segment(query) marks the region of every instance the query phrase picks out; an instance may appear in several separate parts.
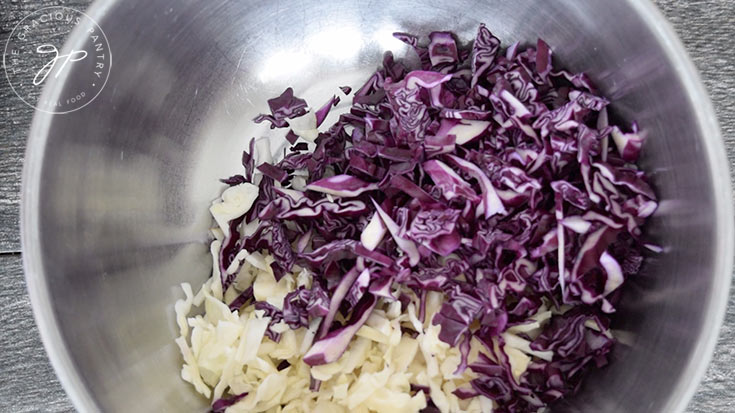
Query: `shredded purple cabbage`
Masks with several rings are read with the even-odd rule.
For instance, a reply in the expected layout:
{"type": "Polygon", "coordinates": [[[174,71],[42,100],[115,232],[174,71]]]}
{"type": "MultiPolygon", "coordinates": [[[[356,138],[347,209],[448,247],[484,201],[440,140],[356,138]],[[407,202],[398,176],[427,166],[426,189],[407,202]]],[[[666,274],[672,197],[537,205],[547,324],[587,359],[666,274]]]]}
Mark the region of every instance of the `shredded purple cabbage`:
{"type": "MultiPolygon", "coordinates": [[[[337,360],[379,300],[411,300],[406,294],[394,295],[398,284],[423,301],[427,291],[442,291],[446,300],[432,322],[441,327],[440,339],[461,349],[462,361],[457,372],[470,368],[478,377],[454,394],[463,399],[483,395],[497,403],[496,412],[531,413],[578,390],[587,368],[606,365],[614,339],[606,333],[624,281],[637,273],[643,260],[642,226],[658,205],[646,175],[635,166],[645,138],[635,125],[626,133],[621,126],[607,125],[607,100],[599,96],[587,76],[553,68],[551,48],[540,38],[534,48],[514,44],[503,50],[498,39],[482,24],[470,49],[461,47],[449,32],[431,32],[428,45],[416,36],[398,32],[395,36],[413,48],[421,61],[421,69],[411,71],[387,52],[381,68],[354,92],[351,109],[317,137],[311,154],[290,129],[286,137],[293,147],[279,163],[254,165],[253,146],[243,156],[244,173],[222,181],[230,185],[259,181],[260,194],[246,221],[260,220],[255,234],[241,238],[236,220],[222,247],[223,270],[240,250],[266,250],[277,259],[272,266],[278,279],[296,264],[313,274],[313,286],[289,293],[281,310],[262,302],[254,304],[276,320],[283,320],[292,328],[307,327],[312,320],[322,320],[319,332],[304,361],[313,366],[337,360]],[[537,337],[525,337],[534,351],[554,353],[550,361],[535,356],[518,381],[513,377],[501,334],[535,314],[545,301],[558,309],[537,337]],[[472,337],[479,339],[487,351],[471,364],[467,358],[472,337]],[[299,191],[292,183],[297,175],[307,180],[299,191]]],[[[307,104],[289,88],[280,96],[268,101],[271,113],[258,116],[255,122],[269,121],[272,128],[289,128],[288,120],[307,114],[307,104]]],[[[335,96],[314,113],[320,125],[340,99],[335,96]]],[[[253,299],[249,289],[230,304],[233,311],[253,299]]],[[[340,88],[345,95],[353,91],[349,87],[340,88]]],[[[223,277],[224,289],[233,281],[223,277]]],[[[430,401],[426,411],[437,410],[430,401]]]]}
{"type": "Polygon", "coordinates": [[[229,397],[224,397],[217,400],[213,403],[211,408],[210,413],[225,413],[226,409],[239,401],[249,394],[245,392],[240,394],[229,397]]]}

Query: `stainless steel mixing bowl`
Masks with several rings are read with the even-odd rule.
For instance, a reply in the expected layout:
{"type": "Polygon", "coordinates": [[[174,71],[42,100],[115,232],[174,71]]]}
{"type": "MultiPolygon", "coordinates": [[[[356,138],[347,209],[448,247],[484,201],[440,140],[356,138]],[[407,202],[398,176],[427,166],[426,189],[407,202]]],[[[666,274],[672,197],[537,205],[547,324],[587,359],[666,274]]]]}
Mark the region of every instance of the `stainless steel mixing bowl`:
{"type": "MultiPolygon", "coordinates": [[[[726,303],[733,250],[733,212],[723,144],[711,106],[694,69],[668,24],[649,2],[640,0],[498,1],[336,0],[292,1],[98,0],[88,12],[106,33],[114,59],[109,82],[96,100],[81,110],[63,115],[36,113],[29,142],[23,186],[23,246],[28,285],[43,340],[58,375],[77,408],[83,411],[134,412],[202,411],[206,405],[179,376],[180,360],[173,339],[176,334],[172,304],[180,295],[179,282],[201,283],[211,271],[207,253],[208,203],[222,190],[216,179],[238,171],[240,153],[250,136],[268,136],[249,121],[266,107],[265,101],[290,86],[311,102],[321,102],[341,85],[358,86],[377,65],[385,49],[399,56],[410,56],[408,49],[390,37],[395,30],[426,34],[433,29],[453,31],[470,41],[481,21],[504,41],[534,41],[539,35],[552,45],[557,61],[574,70],[588,72],[611,100],[620,119],[637,120],[649,135],[642,166],[650,172],[662,202],[648,229],[649,238],[665,246],[665,252],[649,259],[640,275],[631,281],[616,325],[630,343],[617,346],[612,365],[591,375],[579,396],[554,408],[558,412],[683,412],[709,360],[726,303]]],[[[85,80],[72,71],[46,85],[45,97],[52,101],[85,80]]],[[[84,39],[78,29],[67,43],[67,50],[84,39]]]]}

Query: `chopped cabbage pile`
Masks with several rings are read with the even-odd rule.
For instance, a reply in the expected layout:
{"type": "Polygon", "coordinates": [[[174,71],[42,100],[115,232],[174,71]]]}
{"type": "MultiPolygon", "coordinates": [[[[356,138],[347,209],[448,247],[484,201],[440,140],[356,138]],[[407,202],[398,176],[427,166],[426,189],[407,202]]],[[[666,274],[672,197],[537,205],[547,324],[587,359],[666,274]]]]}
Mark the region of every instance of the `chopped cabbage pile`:
{"type": "Polygon", "coordinates": [[[504,49],[483,24],[473,44],[463,48],[449,32],[432,32],[427,43],[409,33],[394,34],[418,53],[421,69],[411,71],[387,52],[380,67],[360,89],[340,88],[353,102],[334,124],[324,122],[342,99],[335,95],[315,111],[290,88],[268,102],[270,112],[253,119],[284,131],[285,153],[276,161],[271,155],[271,138],[253,139],[242,157],[243,173],[222,180],[228,187],[209,209],[217,226],[212,229],[212,276],[195,295],[189,284],[182,285],[185,297],[174,305],[181,337],[175,339],[184,360],[181,377],[212,402],[212,412],[435,412],[536,413],[580,389],[586,370],[606,366],[615,338],[609,328],[626,281],[640,270],[646,251],[659,252],[663,249],[645,241],[642,227],[659,206],[646,174],[636,166],[645,138],[634,122],[629,131],[609,122],[606,99],[598,95],[588,76],[553,68],[551,48],[542,40],[525,49],[516,43],[504,49]]]}

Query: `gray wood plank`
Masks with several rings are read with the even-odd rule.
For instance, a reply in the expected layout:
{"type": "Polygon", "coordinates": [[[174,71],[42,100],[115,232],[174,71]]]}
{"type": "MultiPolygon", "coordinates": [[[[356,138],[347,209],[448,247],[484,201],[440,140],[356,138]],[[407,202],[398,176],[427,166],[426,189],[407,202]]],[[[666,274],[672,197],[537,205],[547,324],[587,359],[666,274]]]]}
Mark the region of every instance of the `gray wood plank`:
{"type": "MultiPolygon", "coordinates": [[[[0,135],[0,252],[20,252],[19,227],[19,197],[23,156],[25,148],[25,136],[17,132],[7,135],[0,135]]],[[[9,121],[2,119],[6,116],[0,115],[0,123],[13,125],[19,129],[23,129],[25,124],[30,123],[30,115],[19,113],[9,121]]],[[[10,98],[6,96],[3,89],[0,93],[0,98],[4,103],[10,98]]],[[[4,112],[11,109],[3,107],[4,112]]],[[[25,112],[19,108],[18,112],[25,112]]]]}
{"type": "MultiPolygon", "coordinates": [[[[0,76],[0,129],[0,252],[20,252],[19,225],[19,214],[21,173],[25,149],[25,144],[34,110],[22,102],[13,92],[8,83],[6,76],[3,72],[0,76]]],[[[68,1],[48,0],[22,1],[12,0],[1,0],[0,5],[0,44],[3,50],[10,33],[17,23],[28,14],[43,7],[61,5],[84,11],[92,1],[86,0],[72,0],[68,1]]],[[[52,26],[48,31],[52,32],[56,29],[52,26]]]]}
{"type": "MultiPolygon", "coordinates": [[[[0,252],[15,252],[20,251],[19,233],[19,197],[21,174],[26,138],[33,112],[31,108],[23,104],[21,100],[15,95],[10,87],[4,74],[2,74],[0,82],[0,101],[4,102],[0,109],[0,252]]],[[[2,35],[0,39],[4,46],[6,39],[6,35],[2,35]]],[[[0,16],[4,15],[0,10],[0,16]]]]}
{"type": "Polygon", "coordinates": [[[39,336],[34,320],[23,274],[20,254],[0,255],[0,267],[2,274],[2,288],[0,288],[0,412],[70,412],[74,410],[58,381],[51,367],[39,336]]]}

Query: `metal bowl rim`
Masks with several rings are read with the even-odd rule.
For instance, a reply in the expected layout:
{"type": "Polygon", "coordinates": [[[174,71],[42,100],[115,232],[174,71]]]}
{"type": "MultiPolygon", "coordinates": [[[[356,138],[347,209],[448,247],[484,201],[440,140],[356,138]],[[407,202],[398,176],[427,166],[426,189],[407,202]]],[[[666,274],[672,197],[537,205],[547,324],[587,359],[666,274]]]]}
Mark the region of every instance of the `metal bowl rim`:
{"type": "MultiPolygon", "coordinates": [[[[735,245],[735,226],[729,170],[724,143],[713,106],[696,69],[671,25],[651,1],[628,0],[628,4],[647,24],[676,70],[688,96],[697,105],[692,105],[704,139],[702,143],[707,155],[714,186],[720,189],[713,194],[715,201],[715,222],[721,223],[715,248],[714,279],[701,337],[693,350],[689,363],[678,382],[668,403],[670,412],[683,413],[694,394],[711,360],[726,310],[730,287],[735,245]]],[[[29,134],[23,170],[21,192],[21,243],[25,277],[35,319],[43,343],[56,374],[75,407],[82,412],[102,411],[85,384],[78,369],[73,363],[54,314],[39,248],[39,226],[38,190],[43,163],[44,150],[54,116],[62,116],[37,111],[34,115],[29,134]]],[[[96,0],[85,13],[98,22],[104,19],[117,0],[96,0]]],[[[44,87],[42,98],[52,100],[62,92],[67,75],[54,79],[44,87]]],[[[71,34],[64,47],[68,51],[73,46],[80,46],[84,40],[84,32],[78,27],[71,34]]]]}

